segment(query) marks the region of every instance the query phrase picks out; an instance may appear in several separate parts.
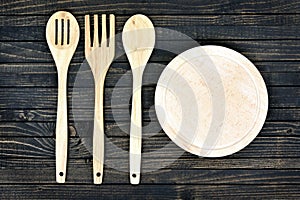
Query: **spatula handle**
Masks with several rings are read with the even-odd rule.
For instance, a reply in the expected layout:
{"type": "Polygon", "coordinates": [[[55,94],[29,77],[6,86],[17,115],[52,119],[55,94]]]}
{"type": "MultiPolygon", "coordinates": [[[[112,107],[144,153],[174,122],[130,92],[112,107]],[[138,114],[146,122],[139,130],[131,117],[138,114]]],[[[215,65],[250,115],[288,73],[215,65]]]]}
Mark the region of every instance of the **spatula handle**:
{"type": "Polygon", "coordinates": [[[67,73],[60,73],[62,74],[58,74],[58,99],[57,110],[56,131],[56,181],[59,183],[64,183],[66,178],[67,153],[68,137],[68,129],[67,108],[67,73]]]}
{"type": "Polygon", "coordinates": [[[142,114],[141,93],[141,86],[142,82],[140,77],[140,79],[135,79],[134,77],[133,82],[133,87],[132,108],[131,116],[130,137],[130,180],[131,184],[139,184],[140,180],[141,160],[141,154],[142,132],[142,114]]]}
{"type": "Polygon", "coordinates": [[[93,140],[93,168],[94,184],[100,184],[102,183],[103,175],[104,153],[104,131],[103,102],[104,82],[104,78],[102,82],[101,80],[97,83],[95,83],[95,102],[94,119],[93,140]]]}

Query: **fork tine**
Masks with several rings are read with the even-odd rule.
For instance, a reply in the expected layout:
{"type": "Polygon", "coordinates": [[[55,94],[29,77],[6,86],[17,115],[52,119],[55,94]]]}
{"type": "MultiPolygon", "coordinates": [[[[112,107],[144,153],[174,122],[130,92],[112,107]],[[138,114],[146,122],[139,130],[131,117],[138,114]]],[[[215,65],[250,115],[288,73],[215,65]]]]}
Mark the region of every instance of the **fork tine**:
{"type": "Polygon", "coordinates": [[[62,45],[62,36],[63,32],[62,34],[62,28],[63,24],[62,23],[62,19],[58,19],[57,32],[57,43],[58,45],[62,45]]]}
{"type": "Polygon", "coordinates": [[[115,44],[115,16],[114,14],[110,14],[110,31],[109,42],[109,46],[114,46],[115,44]]]}
{"type": "Polygon", "coordinates": [[[85,52],[86,54],[89,50],[91,46],[90,37],[90,19],[89,15],[85,15],[85,52]]]}
{"type": "Polygon", "coordinates": [[[94,36],[93,43],[93,47],[97,47],[99,46],[99,42],[98,29],[98,16],[96,13],[94,16],[94,36]]]}
{"type": "Polygon", "coordinates": [[[106,23],[106,14],[102,14],[102,33],[101,42],[101,46],[105,46],[106,48],[107,44],[107,38],[106,23]]]}

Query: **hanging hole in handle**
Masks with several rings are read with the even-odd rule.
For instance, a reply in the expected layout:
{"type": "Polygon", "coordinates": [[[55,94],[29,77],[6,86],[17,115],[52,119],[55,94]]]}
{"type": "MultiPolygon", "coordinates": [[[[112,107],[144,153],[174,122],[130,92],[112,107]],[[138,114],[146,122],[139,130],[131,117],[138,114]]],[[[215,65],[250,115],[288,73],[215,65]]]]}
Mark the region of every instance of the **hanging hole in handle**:
{"type": "Polygon", "coordinates": [[[96,174],[97,177],[100,177],[101,175],[100,171],[99,173],[98,171],[96,174]]]}
{"type": "Polygon", "coordinates": [[[61,172],[58,174],[62,177],[64,174],[65,173],[61,172]]]}
{"type": "Polygon", "coordinates": [[[132,174],[132,177],[135,178],[137,177],[136,174],[132,174]]]}

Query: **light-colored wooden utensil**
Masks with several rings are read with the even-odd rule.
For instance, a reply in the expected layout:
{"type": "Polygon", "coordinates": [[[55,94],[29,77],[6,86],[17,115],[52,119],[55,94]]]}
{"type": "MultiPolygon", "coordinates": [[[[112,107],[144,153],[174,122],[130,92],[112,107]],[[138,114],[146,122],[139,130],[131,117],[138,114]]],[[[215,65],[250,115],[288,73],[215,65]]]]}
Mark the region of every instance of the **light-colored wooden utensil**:
{"type": "Polygon", "coordinates": [[[95,103],[94,118],[93,141],[93,174],[95,184],[101,184],[103,177],[104,151],[104,121],[103,106],[104,84],[106,74],[113,60],[115,53],[115,16],[112,14],[110,14],[110,22],[109,39],[107,39],[106,22],[106,16],[104,13],[102,16],[102,33],[101,42],[99,45],[98,32],[98,15],[94,15],[94,30],[93,45],[91,44],[90,37],[90,20],[89,15],[85,15],[85,56],[91,68],[94,77],[95,85],[95,103]]]}
{"type": "Polygon", "coordinates": [[[219,157],[232,154],[246,147],[257,135],[260,131],[266,118],[268,107],[268,96],[265,84],[259,72],[253,64],[245,57],[236,51],[220,46],[204,46],[193,48],[182,53],[172,60],[164,70],[159,79],[155,94],[155,103],[156,113],[159,121],[166,134],[179,146],[185,150],[194,154],[205,157],[219,157]]]}
{"type": "Polygon", "coordinates": [[[79,26],[75,18],[71,13],[63,11],[58,11],[51,16],[47,23],[46,30],[46,37],[48,45],[56,65],[58,73],[58,100],[57,109],[56,132],[56,181],[59,183],[64,183],[66,176],[67,153],[68,133],[67,104],[67,80],[68,68],[71,60],[75,52],[76,48],[78,44],[80,32],[79,26]]]}
{"type": "Polygon", "coordinates": [[[123,45],[127,56],[131,66],[133,77],[133,86],[132,109],[131,115],[130,138],[130,180],[131,184],[138,184],[140,180],[141,160],[141,149],[142,127],[142,115],[141,92],[143,72],[148,61],[152,53],[154,47],[155,41],[155,31],[152,22],[144,15],[139,14],[133,16],[129,18],[125,24],[122,35],[123,45]]]}

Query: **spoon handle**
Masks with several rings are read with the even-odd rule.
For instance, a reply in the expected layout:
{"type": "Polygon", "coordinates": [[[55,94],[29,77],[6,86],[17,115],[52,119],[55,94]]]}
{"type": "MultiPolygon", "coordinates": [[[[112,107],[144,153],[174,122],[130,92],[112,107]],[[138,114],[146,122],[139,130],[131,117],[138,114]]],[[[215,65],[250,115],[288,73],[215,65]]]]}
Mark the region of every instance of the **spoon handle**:
{"type": "Polygon", "coordinates": [[[142,115],[141,94],[141,88],[142,80],[141,78],[135,79],[135,76],[133,79],[133,87],[132,108],[131,116],[130,137],[130,180],[131,184],[139,184],[140,179],[141,159],[141,152],[142,130],[142,115]]]}
{"type": "Polygon", "coordinates": [[[93,168],[94,180],[94,184],[102,184],[103,174],[104,152],[104,130],[103,103],[104,81],[104,77],[103,80],[99,80],[95,85],[95,108],[94,115],[93,146],[93,168]]]}
{"type": "Polygon", "coordinates": [[[67,108],[67,73],[58,73],[58,101],[57,110],[56,131],[56,181],[59,183],[63,183],[65,182],[66,174],[67,156],[68,134],[68,129],[67,108]]]}

